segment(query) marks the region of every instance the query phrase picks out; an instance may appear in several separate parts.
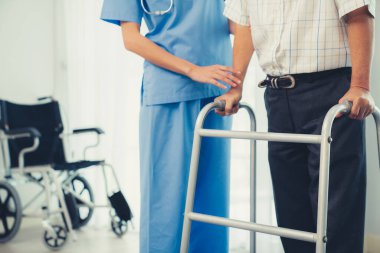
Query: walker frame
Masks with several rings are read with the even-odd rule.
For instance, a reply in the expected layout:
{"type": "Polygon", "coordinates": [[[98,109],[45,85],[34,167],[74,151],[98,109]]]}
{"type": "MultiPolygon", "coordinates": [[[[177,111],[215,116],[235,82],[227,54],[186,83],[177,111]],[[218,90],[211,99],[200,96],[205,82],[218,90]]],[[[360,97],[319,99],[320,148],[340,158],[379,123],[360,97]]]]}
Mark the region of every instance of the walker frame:
{"type": "MultiPolygon", "coordinates": [[[[207,116],[213,109],[224,109],[225,105],[224,101],[216,101],[205,106],[198,116],[194,132],[194,137],[190,169],[184,218],[181,246],[180,253],[187,253],[189,246],[191,222],[194,221],[235,228],[251,231],[250,238],[250,253],[256,253],[256,232],[316,243],[316,253],[326,253],[327,235],[328,191],[329,181],[330,150],[333,139],[331,135],[333,123],[337,115],[341,113],[346,114],[350,112],[353,104],[347,101],[345,103],[336,105],[329,110],[324,119],[322,130],[320,135],[295,134],[287,133],[256,132],[256,118],[253,110],[248,104],[244,103],[239,104],[239,108],[246,110],[250,117],[250,131],[232,131],[204,129],[203,126],[207,116]],[[321,144],[320,153],[320,176],[318,194],[317,233],[315,233],[285,228],[260,224],[256,223],[256,140],[279,142],[317,144],[321,144]],[[194,212],[193,210],[201,145],[201,141],[203,137],[207,137],[237,139],[246,139],[250,141],[250,222],[213,216],[194,212]]],[[[373,116],[375,120],[377,133],[377,141],[379,152],[379,165],[380,163],[380,110],[376,106],[373,116]]]]}

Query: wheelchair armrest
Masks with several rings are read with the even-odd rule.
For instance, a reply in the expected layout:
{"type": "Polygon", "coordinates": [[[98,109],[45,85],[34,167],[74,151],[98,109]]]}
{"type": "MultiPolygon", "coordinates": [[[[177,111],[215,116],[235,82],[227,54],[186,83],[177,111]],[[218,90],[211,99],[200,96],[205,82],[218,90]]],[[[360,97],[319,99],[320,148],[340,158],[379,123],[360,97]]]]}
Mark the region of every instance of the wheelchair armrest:
{"type": "Polygon", "coordinates": [[[41,138],[41,133],[35,128],[29,127],[27,128],[20,128],[16,129],[8,130],[4,132],[7,138],[11,139],[26,138],[41,138]]]}
{"type": "Polygon", "coordinates": [[[10,140],[25,138],[33,139],[33,143],[31,146],[25,147],[19,151],[18,156],[18,166],[21,171],[22,174],[24,174],[25,156],[26,154],[31,153],[38,149],[40,142],[41,134],[37,129],[30,127],[26,128],[21,128],[3,131],[6,139],[12,139],[10,140]]]}
{"type": "Polygon", "coordinates": [[[96,142],[83,148],[83,159],[86,159],[86,154],[89,149],[94,148],[99,146],[100,142],[100,135],[105,134],[105,132],[100,128],[84,128],[80,129],[74,129],[72,132],[72,133],[65,135],[68,136],[74,136],[80,134],[91,133],[95,133],[96,138],[96,142]]]}
{"type": "Polygon", "coordinates": [[[93,132],[99,135],[104,134],[106,133],[100,128],[84,128],[82,129],[75,129],[73,130],[73,134],[78,134],[89,133],[93,132]]]}

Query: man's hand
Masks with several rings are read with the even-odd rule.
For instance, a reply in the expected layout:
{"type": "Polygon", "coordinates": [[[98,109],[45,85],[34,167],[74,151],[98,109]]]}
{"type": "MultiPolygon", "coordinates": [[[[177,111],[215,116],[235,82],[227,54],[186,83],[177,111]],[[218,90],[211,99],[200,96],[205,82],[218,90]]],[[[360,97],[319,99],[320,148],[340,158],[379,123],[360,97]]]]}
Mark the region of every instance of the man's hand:
{"type": "MultiPolygon", "coordinates": [[[[342,103],[347,100],[353,103],[353,106],[349,115],[350,118],[358,120],[362,120],[373,113],[374,112],[375,104],[373,98],[368,90],[358,87],[352,86],[349,90],[339,101],[339,103],[342,103]]],[[[338,115],[339,118],[342,115],[338,115]]]]}
{"type": "Polygon", "coordinates": [[[217,98],[214,100],[218,100],[225,101],[226,105],[224,111],[219,110],[215,110],[216,113],[222,116],[228,116],[234,114],[238,112],[239,108],[238,104],[241,99],[242,95],[242,88],[243,87],[239,86],[235,88],[231,88],[228,92],[217,98]]]}

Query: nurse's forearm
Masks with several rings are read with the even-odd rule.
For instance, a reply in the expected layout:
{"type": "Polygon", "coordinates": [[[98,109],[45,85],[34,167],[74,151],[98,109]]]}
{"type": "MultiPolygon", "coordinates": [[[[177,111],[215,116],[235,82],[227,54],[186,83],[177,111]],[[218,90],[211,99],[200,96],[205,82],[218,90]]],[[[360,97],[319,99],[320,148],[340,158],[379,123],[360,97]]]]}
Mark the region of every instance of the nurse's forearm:
{"type": "Polygon", "coordinates": [[[220,81],[224,82],[234,87],[241,83],[239,79],[231,74],[236,72],[230,67],[217,65],[201,67],[174,55],[165,50],[140,34],[140,27],[137,23],[125,22],[122,25],[124,44],[127,50],[134,52],[148,61],[162,68],[187,76],[193,80],[202,83],[211,84],[224,89],[226,88],[220,81]]]}
{"type": "Polygon", "coordinates": [[[236,25],[235,28],[235,34],[233,50],[233,68],[240,71],[242,73],[240,79],[243,81],[246,75],[247,70],[254,51],[254,46],[252,40],[251,32],[251,28],[246,26],[236,25]]]}
{"type": "Polygon", "coordinates": [[[181,74],[186,75],[190,70],[193,66],[193,64],[187,61],[175,56],[171,54],[140,34],[131,34],[131,33],[126,36],[125,42],[125,46],[128,50],[137,54],[142,57],[146,60],[154,64],[171,71],[181,74]]]}

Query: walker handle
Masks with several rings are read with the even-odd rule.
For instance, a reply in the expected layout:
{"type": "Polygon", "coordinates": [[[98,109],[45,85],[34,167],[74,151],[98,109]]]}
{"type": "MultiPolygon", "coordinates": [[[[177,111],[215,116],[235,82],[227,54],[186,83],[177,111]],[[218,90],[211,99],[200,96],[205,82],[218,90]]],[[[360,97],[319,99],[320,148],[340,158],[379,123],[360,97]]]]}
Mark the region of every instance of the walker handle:
{"type": "Polygon", "coordinates": [[[215,109],[217,109],[223,111],[224,111],[226,105],[226,101],[224,100],[216,100],[214,101],[215,109]]]}
{"type": "Polygon", "coordinates": [[[375,121],[377,133],[377,142],[378,146],[379,162],[379,169],[380,167],[380,109],[377,107],[375,107],[375,112],[374,110],[373,116],[375,121]]]}
{"type": "MultiPolygon", "coordinates": [[[[374,118],[376,126],[377,138],[378,153],[379,161],[379,168],[380,166],[380,112],[379,108],[375,107],[375,109],[372,115],[374,118]]],[[[351,101],[346,100],[343,104],[346,107],[345,110],[341,113],[345,114],[349,114],[352,108],[353,104],[351,101]]]]}
{"type": "Polygon", "coordinates": [[[343,112],[343,114],[348,114],[350,113],[353,106],[353,103],[350,101],[349,100],[345,100],[343,103],[343,104],[346,108],[343,112]]]}
{"type": "MultiPolygon", "coordinates": [[[[225,110],[226,105],[226,101],[224,100],[216,100],[214,101],[215,109],[217,109],[223,111],[225,110]]],[[[239,107],[240,109],[241,105],[239,102],[239,107]]]]}

